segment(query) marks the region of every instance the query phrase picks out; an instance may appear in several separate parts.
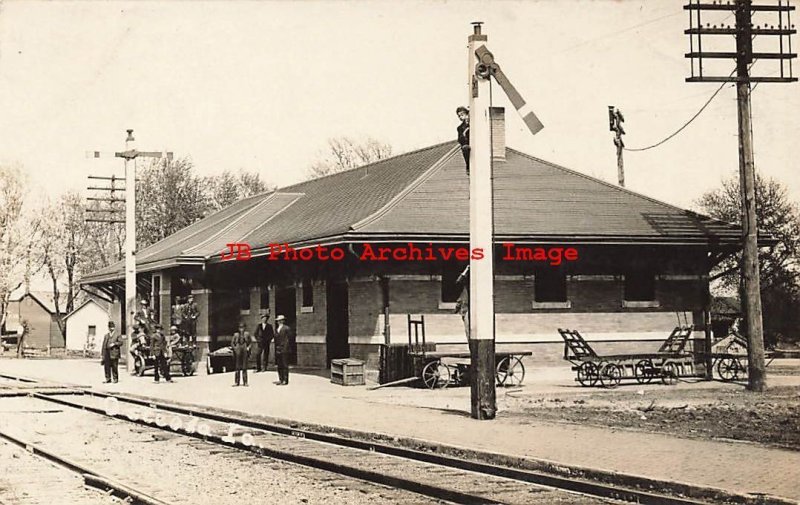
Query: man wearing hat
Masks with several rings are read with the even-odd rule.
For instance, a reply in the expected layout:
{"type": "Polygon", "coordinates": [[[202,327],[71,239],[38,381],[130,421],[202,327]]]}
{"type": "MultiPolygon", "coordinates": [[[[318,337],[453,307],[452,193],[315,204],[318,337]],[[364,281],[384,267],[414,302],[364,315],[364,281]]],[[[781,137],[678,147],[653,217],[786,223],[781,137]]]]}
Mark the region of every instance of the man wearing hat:
{"type": "Polygon", "coordinates": [[[461,122],[457,128],[458,139],[466,165],[466,172],[469,176],[469,164],[470,151],[469,138],[470,137],[469,130],[469,109],[463,106],[459,106],[456,111],[457,115],[461,122]]]}
{"type": "Polygon", "coordinates": [[[286,318],[282,315],[276,316],[276,322],[278,325],[275,338],[275,356],[279,380],[276,384],[281,385],[288,385],[289,375],[288,360],[289,344],[292,333],[292,329],[285,322],[286,318]]]}
{"type": "Polygon", "coordinates": [[[246,331],[244,323],[240,323],[238,327],[238,331],[234,333],[233,339],[231,345],[234,354],[235,368],[235,382],[234,386],[240,386],[240,375],[244,386],[248,386],[247,371],[247,364],[251,343],[250,333],[246,331]]]}
{"type": "Polygon", "coordinates": [[[269,309],[267,309],[266,313],[261,316],[261,321],[257,326],[254,333],[255,338],[259,344],[259,348],[257,358],[257,368],[256,372],[267,371],[270,351],[269,347],[274,337],[274,330],[272,326],[269,322],[269,309]]]}
{"type": "Polygon", "coordinates": [[[134,315],[134,321],[142,327],[147,335],[152,335],[154,324],[152,311],[149,307],[149,302],[145,299],[140,300],[140,308],[134,315]]]}
{"type": "Polygon", "coordinates": [[[194,300],[194,296],[190,293],[183,308],[183,323],[185,328],[185,332],[194,345],[196,342],[196,334],[197,320],[200,314],[199,309],[194,300]]]}
{"type": "Polygon", "coordinates": [[[112,321],[108,321],[108,332],[105,334],[102,345],[102,363],[104,367],[105,377],[105,383],[118,382],[118,364],[120,356],[120,349],[122,342],[120,334],[116,332],[115,323],[112,321]]]}
{"type": "Polygon", "coordinates": [[[154,382],[160,382],[160,371],[163,375],[167,382],[173,382],[171,378],[168,355],[169,351],[169,344],[167,339],[163,334],[161,325],[157,323],[152,337],[151,352],[155,359],[154,376],[154,382]]]}

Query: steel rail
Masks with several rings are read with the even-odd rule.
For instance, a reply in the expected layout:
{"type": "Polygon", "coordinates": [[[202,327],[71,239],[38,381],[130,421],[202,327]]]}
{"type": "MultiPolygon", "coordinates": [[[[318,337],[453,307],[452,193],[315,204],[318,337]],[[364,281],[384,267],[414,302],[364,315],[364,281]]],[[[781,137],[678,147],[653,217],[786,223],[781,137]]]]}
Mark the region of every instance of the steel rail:
{"type": "Polygon", "coordinates": [[[147,505],[170,505],[130,486],[110,478],[72,460],[44,449],[38,445],[26,441],[4,431],[0,430],[0,437],[20,447],[33,454],[55,463],[82,476],[86,485],[94,487],[106,493],[110,493],[128,503],[147,505]]]}
{"type": "MultiPolygon", "coordinates": [[[[706,500],[688,497],[674,496],[575,478],[569,478],[547,473],[514,468],[389,445],[363,441],[329,434],[295,428],[223,414],[212,413],[201,410],[135,398],[123,395],[94,391],[85,391],[85,395],[103,398],[110,398],[136,405],[217,422],[232,424],[271,433],[396,457],[464,471],[474,472],[536,485],[608,499],[651,505],[698,505],[712,503],[706,500]]],[[[318,468],[382,484],[400,488],[459,503],[487,503],[485,497],[462,494],[434,486],[426,491],[420,482],[396,478],[354,468],[344,468],[338,464],[331,464],[325,460],[307,457],[276,450],[250,447],[228,442],[212,436],[213,442],[258,453],[264,452],[267,456],[318,468]]],[[[108,416],[104,409],[87,406],[52,397],[58,393],[32,393],[33,397],[87,410],[108,416]]],[[[115,417],[150,426],[146,421],[134,421],[118,413],[115,417]]],[[[205,438],[201,435],[185,433],[196,438],[205,438]]]]}

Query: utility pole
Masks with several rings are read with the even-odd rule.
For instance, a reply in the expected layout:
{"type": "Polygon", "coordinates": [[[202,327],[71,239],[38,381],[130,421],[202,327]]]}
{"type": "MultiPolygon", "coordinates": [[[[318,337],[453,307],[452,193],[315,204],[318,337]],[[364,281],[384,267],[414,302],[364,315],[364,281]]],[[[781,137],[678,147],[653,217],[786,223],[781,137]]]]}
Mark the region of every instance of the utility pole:
{"type": "Polygon", "coordinates": [[[686,56],[692,60],[692,75],[686,82],[735,82],[737,88],[740,185],[742,196],[742,230],[743,252],[741,271],[744,286],[742,299],[747,330],[748,352],[748,390],[762,392],[766,387],[766,382],[758,255],[754,157],[753,152],[750,98],[751,92],[750,84],[754,82],[793,82],[798,80],[792,74],[792,59],[797,57],[791,50],[791,35],[796,33],[790,17],[795,8],[780,0],[774,5],[752,4],[752,0],[736,0],[732,5],[719,3],[703,4],[698,0],[683,7],[690,12],[690,28],[684,32],[690,36],[690,52],[686,56]],[[702,52],[702,35],[734,35],[736,40],[736,52],[702,52]],[[703,59],[727,59],[731,58],[736,60],[735,76],[708,76],[703,74],[703,59]],[[750,76],[750,66],[755,59],[778,61],[780,66],[780,77],[750,76]],[[701,14],[708,11],[734,12],[736,23],[735,27],[723,26],[721,21],[712,27],[709,21],[703,28],[701,14]],[[778,52],[753,52],[753,36],[779,36],[778,52]],[[778,15],[777,29],[773,24],[764,23],[763,28],[753,24],[753,13],[778,15]],[[695,60],[697,60],[699,75],[695,76],[695,60]],[[697,51],[693,50],[697,41],[697,51]]]}
{"type": "Polygon", "coordinates": [[[618,180],[621,187],[625,187],[624,176],[623,154],[624,144],[622,137],[625,133],[622,124],[624,122],[624,118],[620,110],[611,105],[608,106],[609,122],[610,131],[614,132],[615,134],[613,142],[616,148],[618,175],[618,180]]]}
{"type": "Polygon", "coordinates": [[[125,187],[117,187],[116,183],[122,179],[112,175],[111,177],[99,176],[87,176],[91,180],[95,180],[108,181],[109,186],[88,186],[87,189],[91,191],[108,191],[108,197],[87,197],[88,202],[107,202],[108,206],[104,209],[92,208],[87,208],[86,211],[90,213],[95,213],[101,216],[107,215],[108,219],[102,217],[85,219],[86,222],[100,222],[113,224],[116,223],[125,223],[124,219],[118,219],[118,215],[123,210],[115,207],[115,202],[125,202],[124,198],[118,197],[118,193],[125,193],[125,187]]]}
{"type": "MultiPolygon", "coordinates": [[[[125,150],[121,152],[115,152],[113,157],[125,159],[125,225],[126,229],[125,242],[125,305],[123,311],[123,323],[126,329],[126,347],[125,356],[126,368],[131,373],[133,369],[132,357],[129,352],[132,343],[133,315],[136,310],[136,265],[135,260],[136,238],[135,205],[135,177],[136,159],[140,157],[165,158],[172,159],[172,153],[152,152],[140,152],[135,149],[135,141],[132,129],[128,129],[125,144],[125,150]]],[[[100,158],[102,153],[95,151],[94,158],[100,158]]]]}

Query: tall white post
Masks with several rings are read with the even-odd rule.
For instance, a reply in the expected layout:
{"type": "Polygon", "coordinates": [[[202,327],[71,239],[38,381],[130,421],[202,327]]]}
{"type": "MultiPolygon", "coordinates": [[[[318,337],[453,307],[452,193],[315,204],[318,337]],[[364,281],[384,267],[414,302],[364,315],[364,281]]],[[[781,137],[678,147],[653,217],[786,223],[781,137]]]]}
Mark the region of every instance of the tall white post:
{"type": "MultiPolygon", "coordinates": [[[[125,157],[125,202],[126,213],[125,226],[126,230],[125,241],[125,279],[126,321],[126,346],[125,359],[126,367],[129,372],[133,369],[132,357],[130,353],[134,321],[133,316],[136,310],[136,265],[135,258],[136,236],[135,205],[136,158],[125,157]]],[[[135,149],[135,140],[133,136],[133,130],[129,129],[125,144],[125,151],[129,153],[135,149]]]]}
{"type": "Polygon", "coordinates": [[[475,70],[478,60],[474,51],[486,43],[487,37],[481,33],[480,23],[474,23],[474,32],[468,39],[469,44],[470,136],[470,250],[481,248],[484,254],[483,259],[470,259],[470,309],[470,345],[472,370],[471,393],[472,417],[476,419],[494,419],[496,411],[495,388],[493,257],[493,187],[490,118],[490,76],[477,76],[475,70]]]}

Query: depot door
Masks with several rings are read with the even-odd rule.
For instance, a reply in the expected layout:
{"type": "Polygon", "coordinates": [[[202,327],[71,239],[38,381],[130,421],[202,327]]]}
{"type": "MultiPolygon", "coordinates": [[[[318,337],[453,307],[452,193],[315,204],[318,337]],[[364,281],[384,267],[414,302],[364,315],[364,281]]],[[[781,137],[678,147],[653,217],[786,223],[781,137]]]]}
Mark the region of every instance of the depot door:
{"type": "Polygon", "coordinates": [[[328,368],[332,359],[349,357],[349,314],[348,287],[346,282],[329,281],[326,284],[327,331],[326,334],[327,362],[328,368]]]}

